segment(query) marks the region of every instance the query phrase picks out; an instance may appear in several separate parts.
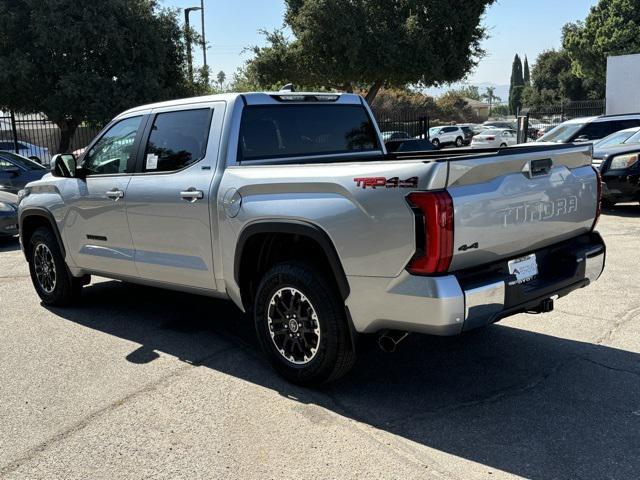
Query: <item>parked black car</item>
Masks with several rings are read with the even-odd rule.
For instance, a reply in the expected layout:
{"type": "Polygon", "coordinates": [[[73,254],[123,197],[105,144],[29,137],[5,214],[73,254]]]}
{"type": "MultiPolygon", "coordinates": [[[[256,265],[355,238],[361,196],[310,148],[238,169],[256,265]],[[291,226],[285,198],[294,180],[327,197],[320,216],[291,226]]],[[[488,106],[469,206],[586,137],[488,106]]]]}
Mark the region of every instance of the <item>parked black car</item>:
{"type": "Polygon", "coordinates": [[[603,206],[612,206],[619,202],[631,202],[640,201],[640,144],[623,144],[621,145],[607,146],[601,149],[595,149],[593,156],[593,165],[600,170],[604,184],[603,195],[603,206]]]}
{"type": "Polygon", "coordinates": [[[472,139],[475,134],[471,127],[472,126],[461,126],[465,136],[464,140],[464,144],[469,146],[472,140],[472,139]]]}
{"type": "Polygon", "coordinates": [[[18,196],[7,192],[0,191],[0,237],[8,237],[18,235],[18,196]]]}
{"type": "Polygon", "coordinates": [[[32,181],[38,180],[44,176],[48,171],[46,168],[34,161],[20,155],[13,153],[4,151],[0,151],[0,190],[10,192],[16,194],[19,190],[23,189],[26,184],[32,181]]]}
{"type": "Polygon", "coordinates": [[[436,148],[429,140],[421,139],[410,139],[406,140],[392,140],[385,142],[386,151],[390,153],[399,152],[414,152],[436,150],[436,148]]]}

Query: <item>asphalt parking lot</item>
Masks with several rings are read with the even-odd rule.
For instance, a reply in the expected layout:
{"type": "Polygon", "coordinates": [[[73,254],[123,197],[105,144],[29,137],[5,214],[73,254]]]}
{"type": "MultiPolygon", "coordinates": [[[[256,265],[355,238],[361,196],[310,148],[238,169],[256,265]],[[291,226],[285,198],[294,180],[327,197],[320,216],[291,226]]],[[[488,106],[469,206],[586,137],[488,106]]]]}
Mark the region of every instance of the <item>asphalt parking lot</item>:
{"type": "Polygon", "coordinates": [[[520,315],[484,330],[449,340],[412,335],[393,356],[374,350],[360,358],[353,374],[322,391],[303,390],[283,382],[266,366],[258,352],[251,325],[227,302],[97,279],[85,289],[81,305],[68,309],[47,309],[37,300],[17,241],[2,242],[0,254],[0,478],[56,479],[173,478],[306,478],[490,479],[520,477],[539,479],[567,478],[636,479],[640,470],[640,206],[628,204],[605,212],[599,227],[608,245],[607,271],[596,284],[557,302],[554,313],[534,316],[520,315]]]}

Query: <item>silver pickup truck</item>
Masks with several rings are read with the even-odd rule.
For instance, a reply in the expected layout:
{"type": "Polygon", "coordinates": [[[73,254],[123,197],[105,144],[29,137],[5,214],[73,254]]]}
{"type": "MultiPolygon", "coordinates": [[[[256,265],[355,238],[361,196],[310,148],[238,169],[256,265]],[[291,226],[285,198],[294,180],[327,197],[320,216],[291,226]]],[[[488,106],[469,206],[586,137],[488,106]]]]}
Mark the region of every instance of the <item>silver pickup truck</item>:
{"type": "Polygon", "coordinates": [[[117,116],[77,159],[70,154],[53,158],[53,172],[20,192],[19,217],[21,240],[36,291],[46,305],[67,305],[74,300],[93,275],[228,299],[253,316],[259,341],[276,369],[289,380],[306,386],[331,381],[348,372],[363,334],[378,334],[381,346],[390,351],[409,331],[450,337],[518,313],[551,311],[554,300],[596,280],[604,269],[605,245],[595,228],[599,214],[600,180],[591,163],[591,145],[526,146],[490,150],[387,153],[367,104],[357,95],[278,92],[217,95],[137,107],[117,116]]]}

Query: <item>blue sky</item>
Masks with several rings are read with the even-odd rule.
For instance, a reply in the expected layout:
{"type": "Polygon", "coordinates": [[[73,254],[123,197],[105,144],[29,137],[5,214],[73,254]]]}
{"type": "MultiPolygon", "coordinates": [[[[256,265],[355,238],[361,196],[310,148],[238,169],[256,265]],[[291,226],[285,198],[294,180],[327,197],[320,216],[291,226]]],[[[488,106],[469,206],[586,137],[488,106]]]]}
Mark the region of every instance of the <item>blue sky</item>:
{"type": "MultiPolygon", "coordinates": [[[[542,50],[560,47],[562,25],[584,19],[597,0],[499,0],[488,11],[483,23],[487,27],[490,37],[483,44],[487,54],[467,81],[472,84],[508,84],[512,60],[515,53],[528,56],[531,64],[542,50]]],[[[207,39],[210,46],[208,53],[208,63],[214,71],[224,70],[228,77],[251,55],[241,53],[244,47],[263,43],[263,37],[258,33],[260,29],[271,29],[281,26],[285,3],[281,0],[205,0],[205,26],[207,39]]],[[[199,0],[162,0],[165,6],[184,8],[199,5],[199,0]]],[[[191,12],[192,25],[200,21],[199,12],[191,12]]],[[[198,52],[195,56],[195,62],[201,62],[202,55],[198,52]]]]}

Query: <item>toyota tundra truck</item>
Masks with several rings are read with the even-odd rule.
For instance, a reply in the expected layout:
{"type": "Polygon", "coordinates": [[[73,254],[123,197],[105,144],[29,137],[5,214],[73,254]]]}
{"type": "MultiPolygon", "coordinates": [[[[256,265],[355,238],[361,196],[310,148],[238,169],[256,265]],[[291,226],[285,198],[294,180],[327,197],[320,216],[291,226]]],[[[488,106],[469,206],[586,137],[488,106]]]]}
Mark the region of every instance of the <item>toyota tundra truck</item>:
{"type": "Polygon", "coordinates": [[[578,144],[523,146],[488,150],[387,153],[370,109],[359,95],[280,92],[214,95],[136,107],[115,118],[87,148],[80,158],[67,154],[55,156],[51,173],[20,191],[19,220],[21,242],[34,286],[44,305],[65,306],[76,300],[91,275],[228,299],[253,318],[261,347],[276,370],[291,382],[314,386],[339,378],[352,367],[363,338],[376,333],[382,346],[390,351],[409,332],[443,336],[458,335],[515,314],[550,312],[555,300],[598,279],[605,265],[605,244],[595,229],[600,211],[601,182],[591,163],[591,145],[578,144]]]}

